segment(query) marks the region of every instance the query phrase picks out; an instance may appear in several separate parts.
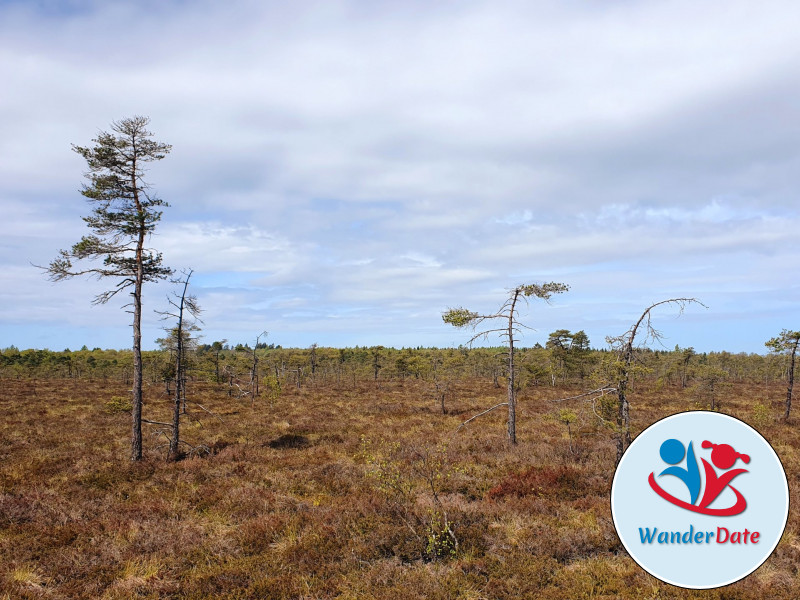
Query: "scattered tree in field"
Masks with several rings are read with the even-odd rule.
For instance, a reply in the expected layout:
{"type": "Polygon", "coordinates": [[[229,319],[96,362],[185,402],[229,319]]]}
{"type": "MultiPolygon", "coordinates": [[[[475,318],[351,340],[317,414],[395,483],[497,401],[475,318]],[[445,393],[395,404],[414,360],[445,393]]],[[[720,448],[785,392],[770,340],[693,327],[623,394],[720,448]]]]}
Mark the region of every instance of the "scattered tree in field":
{"type": "Polygon", "coordinates": [[[448,414],[448,410],[446,404],[446,400],[452,397],[455,391],[458,375],[465,362],[466,354],[456,353],[450,355],[433,369],[431,375],[432,382],[431,393],[438,404],[443,415],[448,414]]]}
{"type": "Polygon", "coordinates": [[[252,362],[250,382],[251,406],[254,406],[255,399],[259,392],[258,363],[259,362],[257,352],[261,337],[265,337],[268,335],[268,331],[263,331],[257,336],[255,345],[254,345],[252,353],[252,362]]]}
{"type": "Polygon", "coordinates": [[[433,392],[434,396],[439,402],[441,413],[445,416],[448,412],[445,401],[450,391],[451,382],[448,380],[433,380],[433,392]]]}
{"type": "Polygon", "coordinates": [[[315,376],[318,364],[317,359],[317,352],[318,344],[314,343],[309,347],[310,354],[309,358],[312,378],[315,376]]]}
{"type": "Polygon", "coordinates": [[[395,361],[394,367],[397,374],[401,379],[401,381],[405,381],[410,372],[409,367],[409,362],[406,356],[399,356],[395,361]]]}
{"type": "Polygon", "coordinates": [[[194,341],[191,337],[192,333],[199,330],[196,324],[201,310],[195,296],[187,294],[190,279],[193,272],[191,269],[184,273],[185,278],[173,281],[183,286],[181,294],[174,294],[174,298],[168,298],[171,309],[159,313],[164,318],[175,318],[177,322],[175,327],[171,329],[169,339],[174,351],[175,373],[175,387],[172,426],[168,455],[168,460],[177,460],[180,455],[179,447],[180,441],[180,414],[186,412],[186,355],[194,341]]]}
{"type": "Polygon", "coordinates": [[[674,298],[654,303],[647,307],[636,322],[621,336],[605,338],[615,353],[602,358],[593,377],[598,386],[593,390],[573,396],[556,400],[554,402],[563,402],[580,399],[591,399],[593,412],[601,421],[613,429],[616,446],[616,464],[620,461],[625,451],[632,441],[630,431],[630,406],[627,394],[632,375],[647,371],[638,364],[639,351],[645,349],[648,343],[661,340],[663,335],[652,326],[651,315],[653,309],[663,305],[673,304],[678,306],[681,315],[687,305],[695,303],[705,306],[695,298],[674,298]]]}
{"type": "Polygon", "coordinates": [[[689,374],[689,367],[691,360],[696,354],[696,353],[693,347],[689,347],[684,349],[680,349],[676,345],[676,351],[680,350],[681,383],[681,388],[685,389],[687,386],[689,374]]]}
{"type": "Polygon", "coordinates": [[[784,416],[784,420],[788,420],[790,413],[792,400],[795,364],[798,347],[800,344],[800,331],[793,331],[784,329],[779,336],[770,339],[765,344],[772,352],[789,355],[789,364],[787,378],[788,382],[784,416]]]}
{"type": "Polygon", "coordinates": [[[574,454],[573,444],[572,443],[571,426],[577,419],[577,414],[573,411],[569,409],[561,409],[558,416],[559,421],[565,425],[567,429],[569,442],[569,448],[570,452],[574,454]]]}
{"type": "Polygon", "coordinates": [[[221,381],[220,376],[219,361],[220,363],[220,355],[222,351],[227,340],[225,339],[219,341],[214,341],[211,345],[211,350],[214,354],[214,358],[215,380],[218,384],[221,381]]]}
{"type": "MultiPolygon", "coordinates": [[[[541,355],[528,356],[526,361],[521,363],[521,373],[523,374],[528,385],[535,386],[539,386],[545,379],[549,378],[552,384],[552,375],[549,368],[545,365],[546,359],[541,355]]],[[[537,352],[542,349],[536,349],[537,352]]],[[[497,387],[496,382],[494,387],[497,387]]]]}
{"type": "Polygon", "coordinates": [[[562,283],[550,282],[549,283],[520,285],[510,291],[510,295],[496,313],[484,315],[462,308],[448,309],[442,316],[444,321],[458,328],[470,327],[476,332],[467,343],[471,344],[477,339],[497,332],[508,346],[507,357],[507,402],[501,403],[477,415],[473,419],[503,405],[508,406],[508,439],[512,445],[517,443],[516,434],[516,388],[515,343],[523,328],[529,328],[518,320],[519,302],[523,300],[527,302],[530,297],[538,298],[548,301],[553,294],[567,292],[570,286],[562,283]],[[485,322],[499,320],[504,323],[501,327],[485,329],[477,331],[478,327],[485,322]]]}
{"type": "Polygon", "coordinates": [[[564,329],[553,331],[549,336],[545,346],[549,350],[550,358],[550,365],[551,385],[555,386],[556,382],[559,377],[566,378],[570,343],[571,341],[571,331],[564,329]]]}
{"type": "Polygon", "coordinates": [[[382,350],[385,348],[382,346],[375,346],[370,348],[370,352],[372,359],[372,366],[374,381],[377,382],[378,380],[380,370],[384,368],[381,360],[382,356],[382,350]]]}
{"type": "Polygon", "coordinates": [[[94,300],[95,305],[106,303],[119,292],[130,288],[132,300],[129,305],[133,316],[133,372],[131,460],[142,459],[142,394],[143,372],[141,345],[142,289],[144,283],[166,278],[173,272],[163,265],[161,254],[145,245],[161,218],[160,208],[168,205],[153,193],[144,178],[146,163],[163,159],[171,149],[170,145],[152,140],[152,133],[146,129],[150,119],[141,115],[112,122],[112,132],[100,132],[93,147],[72,146],[87,162],[89,183],[80,191],[94,206],[91,215],[83,218],[92,233],[84,237],[69,250],[62,250],[46,269],[52,282],[85,275],[118,280],[114,287],[98,295],[94,300]],[[84,260],[95,265],[78,268],[72,263],[84,260]]]}
{"type": "Polygon", "coordinates": [[[294,374],[295,378],[295,387],[300,390],[304,381],[308,362],[308,358],[303,351],[300,353],[294,354],[288,357],[288,371],[294,374]]]}
{"type": "Polygon", "coordinates": [[[720,409],[717,398],[721,390],[730,385],[726,381],[728,374],[724,370],[712,365],[702,364],[696,370],[695,377],[696,383],[693,387],[695,391],[701,398],[710,400],[710,410],[714,411],[720,409]]]}
{"type": "Polygon", "coordinates": [[[636,350],[650,342],[662,339],[662,334],[652,326],[651,317],[652,310],[662,305],[671,304],[677,305],[681,314],[686,306],[693,303],[704,305],[694,298],[673,298],[654,303],[649,306],[627,332],[618,337],[608,337],[607,341],[617,353],[614,369],[615,375],[613,384],[617,394],[616,439],[617,450],[616,463],[618,464],[623,454],[631,442],[629,411],[630,407],[627,392],[636,357],[636,350]],[[641,344],[637,342],[637,334],[642,340],[641,344]]]}
{"type": "Polygon", "coordinates": [[[587,376],[587,371],[586,367],[591,351],[589,338],[585,331],[581,330],[572,334],[572,338],[570,346],[570,356],[572,360],[572,367],[577,373],[582,380],[587,376]]]}
{"type": "Polygon", "coordinates": [[[574,333],[566,329],[559,329],[549,334],[545,347],[549,351],[551,368],[550,367],[551,383],[554,387],[559,375],[564,379],[573,372],[577,372],[581,378],[585,377],[585,366],[586,358],[590,351],[588,335],[582,330],[574,333]]]}

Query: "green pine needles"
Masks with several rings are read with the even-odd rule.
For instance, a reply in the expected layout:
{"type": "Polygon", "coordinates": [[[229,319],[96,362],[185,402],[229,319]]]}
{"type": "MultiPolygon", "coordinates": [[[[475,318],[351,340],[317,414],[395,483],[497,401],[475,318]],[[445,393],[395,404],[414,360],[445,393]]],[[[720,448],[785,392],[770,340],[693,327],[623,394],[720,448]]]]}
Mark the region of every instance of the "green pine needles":
{"type": "Polygon", "coordinates": [[[134,362],[132,410],[132,437],[131,458],[139,461],[142,457],[141,411],[142,405],[141,320],[142,308],[142,287],[144,283],[167,278],[173,271],[162,264],[162,254],[145,246],[161,217],[161,208],[169,205],[154,194],[144,178],[146,164],[163,159],[172,147],[151,139],[153,134],[146,129],[150,119],[141,115],[112,122],[112,132],[101,132],[93,141],[93,147],[73,146],[73,150],[86,160],[89,169],[85,175],[88,181],[80,192],[93,206],[91,214],[83,218],[91,233],[83,237],[68,250],[60,250],[58,255],[45,270],[53,282],[84,275],[117,280],[114,286],[94,297],[94,304],[104,304],[123,290],[131,289],[130,311],[133,315],[133,344],[134,362]]]}

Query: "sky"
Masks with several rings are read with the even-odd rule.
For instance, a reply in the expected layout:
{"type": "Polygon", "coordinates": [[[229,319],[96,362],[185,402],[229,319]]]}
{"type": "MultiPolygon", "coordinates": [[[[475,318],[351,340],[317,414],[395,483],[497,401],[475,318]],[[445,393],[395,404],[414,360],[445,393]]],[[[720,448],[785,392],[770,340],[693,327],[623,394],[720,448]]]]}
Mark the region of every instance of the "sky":
{"type": "MultiPolygon", "coordinates": [[[[703,301],[681,314],[668,307],[657,310],[653,323],[664,335],[664,347],[694,347],[697,351],[765,352],[764,341],[798,324],[800,232],[800,3],[789,1],[510,1],[246,0],[56,1],[0,1],[0,348],[130,347],[131,328],[123,297],[97,307],[90,300],[113,282],[79,279],[54,284],[38,269],[89,232],[81,218],[92,210],[80,193],[86,164],[70,145],[88,145],[116,119],[148,115],[154,139],[174,146],[166,159],[151,165],[146,179],[169,206],[150,243],[175,270],[194,268],[191,288],[203,310],[203,340],[250,344],[265,330],[268,342],[288,346],[458,346],[471,336],[442,322],[441,313],[452,306],[493,314],[516,284],[566,282],[571,291],[523,307],[524,345],[543,344],[555,329],[584,330],[595,348],[626,331],[648,305],[669,297],[692,297],[703,301]]],[[[175,286],[165,282],[144,287],[144,347],[153,348],[165,325],[158,316],[175,286]]]]}

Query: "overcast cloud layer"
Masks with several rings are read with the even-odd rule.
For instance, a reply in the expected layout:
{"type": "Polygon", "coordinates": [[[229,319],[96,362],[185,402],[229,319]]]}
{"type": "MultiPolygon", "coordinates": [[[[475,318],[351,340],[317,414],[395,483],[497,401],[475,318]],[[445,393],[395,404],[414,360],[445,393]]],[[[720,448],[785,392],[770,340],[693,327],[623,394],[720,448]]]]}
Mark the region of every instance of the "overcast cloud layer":
{"type": "MultiPolygon", "coordinates": [[[[173,145],[173,152],[150,170],[149,180],[170,205],[152,242],[172,268],[195,268],[194,290],[204,310],[205,340],[251,341],[266,328],[271,342],[285,345],[458,345],[469,336],[442,323],[439,313],[452,305],[493,312],[515,284],[556,280],[572,285],[570,293],[530,305],[525,343],[543,342],[555,328],[587,331],[594,347],[622,332],[652,302],[675,296],[698,297],[709,309],[691,308],[679,319],[665,309],[656,322],[668,337],[665,344],[707,350],[764,352],[763,341],[798,322],[800,146],[800,5],[796,2],[540,2],[182,2],[0,2],[0,208],[0,347],[124,347],[130,344],[129,318],[118,301],[92,308],[90,298],[108,283],[79,281],[52,284],[30,264],[45,264],[87,232],[80,218],[90,210],[79,192],[85,165],[69,144],[86,145],[115,119],[144,113],[158,139],[173,145]]],[[[145,345],[153,348],[169,285],[146,288],[145,345]]]]}

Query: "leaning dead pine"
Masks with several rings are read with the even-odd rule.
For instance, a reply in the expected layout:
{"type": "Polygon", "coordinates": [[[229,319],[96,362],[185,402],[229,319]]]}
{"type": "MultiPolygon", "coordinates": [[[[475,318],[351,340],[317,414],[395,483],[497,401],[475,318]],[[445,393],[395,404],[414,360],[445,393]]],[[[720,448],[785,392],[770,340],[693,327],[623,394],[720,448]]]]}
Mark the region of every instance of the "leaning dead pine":
{"type": "Polygon", "coordinates": [[[459,328],[469,327],[476,332],[467,343],[471,344],[480,337],[486,338],[492,334],[499,334],[508,346],[507,357],[507,401],[496,405],[466,421],[463,425],[502,406],[508,406],[508,440],[513,445],[517,443],[516,432],[516,391],[515,344],[523,328],[531,329],[518,320],[519,303],[532,297],[549,301],[553,294],[566,292],[570,288],[567,284],[552,282],[541,284],[528,284],[520,285],[510,290],[509,296],[496,313],[484,315],[464,308],[451,308],[444,312],[442,317],[445,322],[459,328]],[[503,326],[478,330],[483,323],[499,320],[503,326]]]}

